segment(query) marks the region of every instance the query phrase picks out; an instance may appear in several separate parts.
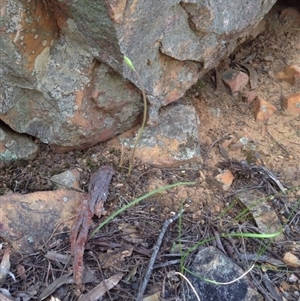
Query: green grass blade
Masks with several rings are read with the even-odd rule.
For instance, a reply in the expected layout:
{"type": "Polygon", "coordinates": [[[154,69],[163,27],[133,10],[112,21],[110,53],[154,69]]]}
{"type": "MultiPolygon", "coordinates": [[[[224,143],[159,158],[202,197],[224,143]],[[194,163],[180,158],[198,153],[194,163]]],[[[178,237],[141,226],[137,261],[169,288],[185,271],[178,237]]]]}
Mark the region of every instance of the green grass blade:
{"type": "Polygon", "coordinates": [[[161,187],[146,194],[134,200],[128,204],[122,207],[112,214],[101,223],[100,224],[90,235],[89,238],[90,238],[95,235],[98,231],[110,221],[118,215],[131,207],[137,204],[141,201],[153,195],[164,191],[178,186],[190,185],[194,185],[197,183],[195,182],[179,182],[177,183],[168,185],[161,187]]]}

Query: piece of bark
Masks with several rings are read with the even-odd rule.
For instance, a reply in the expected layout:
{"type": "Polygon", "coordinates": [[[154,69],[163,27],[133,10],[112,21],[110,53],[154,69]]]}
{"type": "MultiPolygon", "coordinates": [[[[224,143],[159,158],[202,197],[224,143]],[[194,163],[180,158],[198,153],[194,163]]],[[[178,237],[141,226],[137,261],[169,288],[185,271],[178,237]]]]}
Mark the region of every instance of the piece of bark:
{"type": "Polygon", "coordinates": [[[91,176],[89,187],[89,193],[88,197],[83,199],[80,206],[75,220],[70,233],[71,253],[73,257],[73,273],[74,281],[76,285],[81,286],[84,268],[83,259],[84,251],[89,229],[93,215],[95,214],[100,218],[103,208],[104,202],[106,201],[108,194],[108,190],[111,179],[115,172],[112,168],[107,166],[103,166],[96,172],[91,176]]]}
{"type": "Polygon", "coordinates": [[[99,217],[100,217],[102,212],[104,203],[107,199],[109,186],[113,175],[115,174],[115,172],[112,167],[106,166],[102,166],[104,167],[100,167],[98,171],[94,173],[91,177],[89,186],[90,200],[90,209],[92,213],[99,217]]]}
{"type": "Polygon", "coordinates": [[[74,282],[80,287],[82,283],[82,277],[84,268],[83,261],[83,257],[85,246],[87,240],[89,228],[93,214],[89,208],[89,201],[85,199],[80,206],[79,211],[73,226],[71,230],[70,238],[71,246],[71,252],[73,256],[73,272],[74,282]]]}

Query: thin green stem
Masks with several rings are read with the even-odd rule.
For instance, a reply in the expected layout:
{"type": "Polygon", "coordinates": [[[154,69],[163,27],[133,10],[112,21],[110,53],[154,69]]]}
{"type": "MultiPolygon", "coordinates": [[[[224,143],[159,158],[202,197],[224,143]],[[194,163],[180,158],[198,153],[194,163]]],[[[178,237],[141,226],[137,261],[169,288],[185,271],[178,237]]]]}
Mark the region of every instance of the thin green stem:
{"type": "Polygon", "coordinates": [[[89,237],[90,238],[95,235],[98,231],[110,221],[118,215],[126,210],[131,207],[143,200],[153,195],[178,186],[189,185],[194,185],[197,183],[195,182],[179,182],[177,183],[164,186],[152,191],[134,200],[128,204],[122,207],[116,211],[108,217],[98,226],[93,230],[89,237]]]}
{"type": "Polygon", "coordinates": [[[137,145],[141,137],[144,130],[147,118],[147,99],[145,93],[144,85],[143,84],[140,76],[138,72],[134,69],[134,71],[137,77],[141,88],[143,99],[144,108],[142,124],[138,132],[134,145],[132,152],[131,158],[129,164],[128,177],[131,173],[131,169],[132,170],[135,153],[137,145]]]}

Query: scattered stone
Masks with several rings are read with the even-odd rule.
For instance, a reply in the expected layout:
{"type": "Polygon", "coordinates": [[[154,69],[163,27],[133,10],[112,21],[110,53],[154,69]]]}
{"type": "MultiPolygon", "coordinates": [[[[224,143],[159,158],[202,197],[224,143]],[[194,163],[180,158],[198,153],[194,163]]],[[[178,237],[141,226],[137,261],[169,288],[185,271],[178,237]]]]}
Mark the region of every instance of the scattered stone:
{"type": "MultiPolygon", "coordinates": [[[[260,294],[249,286],[247,281],[246,276],[231,284],[225,285],[212,284],[204,280],[205,279],[222,283],[230,282],[241,276],[245,272],[229,258],[220,251],[214,247],[208,247],[199,251],[189,269],[190,271],[199,276],[199,278],[191,274],[187,273],[187,277],[192,284],[201,300],[216,300],[229,301],[236,300],[243,301],[258,300],[264,300],[260,294]]],[[[197,301],[197,298],[189,286],[185,282],[183,286],[182,299],[185,301],[197,301]]]]}
{"type": "MultiPolygon", "coordinates": [[[[190,105],[180,104],[172,104],[162,109],[160,114],[161,120],[159,124],[155,127],[146,126],[136,149],[135,156],[148,164],[160,167],[175,167],[193,161],[201,160],[200,149],[200,143],[198,133],[199,120],[196,114],[194,107],[190,105]]],[[[131,138],[124,141],[125,146],[133,147],[134,143],[134,139],[131,138]]]]}
{"type": "Polygon", "coordinates": [[[188,197],[188,195],[186,187],[182,186],[178,186],[180,187],[177,187],[176,191],[176,195],[177,197],[180,201],[181,202],[185,201],[188,197]]]}
{"type": "Polygon", "coordinates": [[[288,111],[292,114],[299,115],[300,113],[300,93],[295,94],[291,95],[290,95],[284,98],[283,103],[283,108],[288,111]]]}
{"type": "Polygon", "coordinates": [[[24,135],[14,132],[8,128],[4,126],[0,126],[0,162],[6,162],[23,159],[27,160],[31,160],[35,158],[38,152],[38,147],[31,139],[24,135]]]}
{"type": "Polygon", "coordinates": [[[214,205],[214,211],[218,213],[222,212],[221,211],[221,207],[218,205],[214,205]]]}
{"type": "Polygon", "coordinates": [[[260,97],[256,97],[258,98],[253,102],[253,109],[256,121],[259,122],[265,121],[269,119],[271,115],[272,115],[276,112],[277,108],[273,105],[264,99],[260,97]]]}
{"type": "Polygon", "coordinates": [[[223,172],[215,177],[217,181],[221,183],[222,185],[222,189],[225,191],[229,190],[234,178],[234,177],[231,171],[229,170],[224,170],[223,172]]]}
{"type": "Polygon", "coordinates": [[[273,57],[275,56],[268,54],[270,55],[266,55],[264,58],[264,60],[269,62],[273,62],[275,58],[273,57]]]}
{"type": "Polygon", "coordinates": [[[247,84],[249,80],[249,76],[245,73],[244,72],[232,69],[230,69],[223,73],[222,79],[224,83],[229,89],[232,94],[236,92],[242,91],[243,89],[247,84]]]}
{"type": "Polygon", "coordinates": [[[257,96],[258,96],[256,91],[254,90],[250,90],[252,91],[246,90],[248,91],[242,91],[241,93],[241,97],[245,99],[248,104],[251,104],[257,96]]]}
{"type": "Polygon", "coordinates": [[[77,169],[71,169],[59,174],[52,176],[51,178],[58,188],[71,188],[80,189],[79,181],[80,177],[80,174],[77,169]]]}
{"type": "MultiPolygon", "coordinates": [[[[244,193],[238,194],[238,199],[241,205],[249,211],[257,226],[261,231],[263,233],[270,234],[280,232],[282,231],[282,226],[274,210],[267,202],[264,194],[256,190],[251,190],[244,193]]],[[[280,241],[284,240],[284,234],[280,234],[275,237],[275,241],[280,241]]]]}
{"type": "Polygon", "coordinates": [[[290,274],[288,277],[288,281],[291,283],[295,283],[300,279],[294,274],[290,274]]]}
{"type": "Polygon", "coordinates": [[[289,65],[277,73],[277,79],[283,81],[285,81],[291,84],[291,85],[295,85],[300,83],[300,66],[298,65],[289,65]]]}
{"type": "Polygon", "coordinates": [[[284,256],[282,260],[283,260],[283,262],[290,266],[297,268],[300,267],[300,259],[296,256],[290,252],[286,252],[284,256]]]}
{"type": "MultiPolygon", "coordinates": [[[[14,249],[24,253],[31,253],[40,248],[50,239],[54,231],[58,233],[67,231],[72,225],[77,209],[84,194],[72,190],[60,189],[62,190],[36,192],[28,194],[22,195],[18,193],[0,196],[1,218],[1,236],[10,243],[14,249]]],[[[55,240],[64,239],[63,235],[56,236],[55,240]]]]}

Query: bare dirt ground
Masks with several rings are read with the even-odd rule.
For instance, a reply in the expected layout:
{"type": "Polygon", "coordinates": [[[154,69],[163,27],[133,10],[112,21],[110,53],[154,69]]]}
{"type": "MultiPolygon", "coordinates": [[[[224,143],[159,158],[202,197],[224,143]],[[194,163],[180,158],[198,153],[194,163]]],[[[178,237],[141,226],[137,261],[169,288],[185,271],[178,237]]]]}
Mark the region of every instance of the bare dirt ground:
{"type": "MultiPolygon", "coordinates": [[[[134,300],[163,222],[179,211],[182,205],[185,210],[180,226],[174,222],[167,231],[150,281],[146,291],[149,295],[159,292],[164,300],[179,300],[182,279],[172,279],[167,277],[170,271],[179,269],[180,251],[177,247],[180,239],[183,253],[199,241],[233,231],[257,229],[254,218],[234,219],[243,209],[235,197],[236,191],[251,189],[258,186],[270,207],[284,226],[284,240],[279,242],[263,241],[266,248],[265,254],[281,261],[286,252],[291,251],[300,258],[299,214],[300,204],[300,116],[290,115],[282,109],[283,96],[299,92],[299,85],[293,86],[285,82],[279,82],[273,75],[288,65],[300,64],[300,24],[280,15],[284,7],[277,4],[266,17],[266,31],[253,40],[244,43],[231,55],[187,92],[185,98],[195,106],[201,122],[199,132],[202,148],[202,162],[187,164],[180,168],[156,168],[137,161],[130,178],[126,178],[126,167],[120,167],[121,150],[115,147],[112,140],[84,151],[73,152],[66,154],[54,154],[47,145],[41,145],[41,150],[37,158],[30,162],[19,162],[3,166],[0,172],[0,193],[17,192],[24,194],[35,191],[55,189],[55,184],[48,180],[51,176],[72,168],[78,168],[81,178],[81,188],[87,192],[90,175],[102,165],[112,166],[116,171],[110,186],[109,196],[105,206],[107,216],[135,198],[161,186],[186,181],[197,181],[196,185],[179,187],[156,195],[143,201],[114,219],[86,245],[85,267],[94,273],[95,282],[108,278],[121,271],[126,276],[101,300],[134,300]],[[231,95],[222,84],[215,85],[215,76],[229,69],[233,61],[241,61],[252,56],[249,62],[256,70],[259,78],[256,93],[275,106],[278,111],[265,122],[256,122],[251,105],[238,95],[231,95]],[[289,191],[284,195],[271,182],[260,177],[258,181],[252,173],[242,168],[241,162],[263,166],[274,173],[289,191]],[[225,167],[232,171],[235,179],[230,189],[225,192],[215,177],[225,167]],[[120,257],[123,250],[128,250],[128,257],[120,257]],[[168,264],[171,260],[177,260],[176,263],[168,264]]],[[[11,252],[11,272],[18,276],[20,267],[25,269],[25,274],[17,277],[16,283],[9,277],[3,287],[9,290],[14,297],[24,291],[36,296],[50,283],[71,267],[46,261],[43,255],[49,250],[67,254],[69,247],[68,235],[59,239],[54,235],[52,240],[42,249],[30,255],[11,252]]],[[[300,273],[296,268],[259,262],[249,278],[252,285],[268,300],[300,300],[300,273]],[[272,284],[272,288],[266,284],[266,277],[272,284]]],[[[242,242],[237,239],[234,246],[241,253],[257,254],[262,246],[260,241],[248,239],[242,242]]],[[[76,300],[74,285],[66,284],[56,291],[57,300],[76,300]]],[[[247,266],[231,253],[231,258],[242,267],[247,266]]],[[[84,285],[84,291],[90,291],[96,283],[91,283],[84,285]]],[[[188,266],[192,257],[191,253],[184,264],[188,266]]],[[[94,219],[94,223],[98,224],[100,220],[94,219]]],[[[0,259],[3,253],[0,249],[0,259]]]]}

